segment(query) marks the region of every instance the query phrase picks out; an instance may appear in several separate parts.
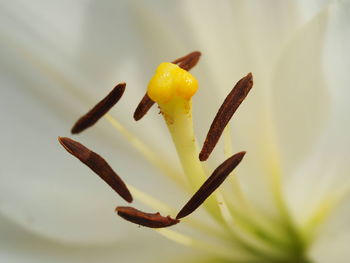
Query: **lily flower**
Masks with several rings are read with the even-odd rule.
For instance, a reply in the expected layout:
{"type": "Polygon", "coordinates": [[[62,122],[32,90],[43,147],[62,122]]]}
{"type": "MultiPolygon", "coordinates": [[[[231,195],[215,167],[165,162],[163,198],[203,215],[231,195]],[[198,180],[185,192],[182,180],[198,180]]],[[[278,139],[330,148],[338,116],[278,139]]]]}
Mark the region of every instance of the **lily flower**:
{"type": "MultiPolygon", "coordinates": [[[[2,84],[2,158],[0,193],[1,262],[103,262],[120,261],[165,262],[348,262],[350,257],[347,247],[350,235],[348,206],[350,188],[348,153],[350,148],[348,102],[349,34],[348,25],[350,6],[346,1],[318,2],[287,1],[245,2],[182,1],[169,4],[151,1],[143,2],[84,1],[72,3],[58,3],[14,1],[0,4],[0,17],[2,84]],[[77,119],[109,91],[111,86],[126,81],[126,93],[112,110],[78,138],[105,158],[125,183],[139,210],[161,213],[150,218],[151,222],[159,222],[169,215],[179,221],[169,227],[153,230],[126,222],[112,212],[116,205],[119,216],[138,218],[134,223],[144,224],[148,215],[123,207],[121,198],[85,170],[57,145],[56,136],[66,134],[77,119]],[[199,64],[191,72],[181,71],[173,81],[183,78],[195,81],[193,92],[183,103],[154,94],[150,83],[148,94],[159,106],[167,124],[154,106],[140,121],[133,121],[132,116],[157,65],[169,61],[193,49],[201,50],[203,55],[199,64]],[[196,143],[186,144],[195,133],[199,146],[206,140],[208,130],[220,106],[236,82],[249,72],[254,74],[254,87],[229,123],[219,126],[225,130],[205,162],[199,161],[196,143]],[[246,151],[247,155],[231,175],[216,189],[201,191],[208,177],[227,158],[240,151],[246,151]],[[207,199],[200,207],[196,204],[205,191],[207,199]],[[174,119],[184,120],[180,126],[175,127],[174,119]]],[[[126,201],[132,201],[127,192],[121,191],[126,201]]],[[[104,178],[111,186],[116,184],[104,178]]]]}

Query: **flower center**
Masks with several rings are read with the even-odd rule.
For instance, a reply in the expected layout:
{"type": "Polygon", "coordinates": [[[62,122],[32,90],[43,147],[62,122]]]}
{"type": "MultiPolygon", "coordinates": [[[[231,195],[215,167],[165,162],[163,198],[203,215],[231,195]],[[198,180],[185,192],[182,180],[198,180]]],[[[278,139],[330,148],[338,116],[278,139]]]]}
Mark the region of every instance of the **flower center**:
{"type": "MultiPolygon", "coordinates": [[[[141,225],[154,228],[160,228],[159,233],[179,243],[202,249],[220,259],[226,259],[230,262],[266,262],[303,263],[307,262],[305,252],[307,247],[298,228],[294,225],[285,206],[283,198],[278,199],[283,216],[274,220],[263,214],[246,198],[235,175],[231,172],[243,159],[245,152],[240,152],[231,156],[214,170],[210,176],[204,168],[203,161],[207,160],[236,110],[248,94],[253,85],[253,77],[251,72],[238,81],[221,106],[209,130],[201,151],[199,151],[194,132],[192,116],[192,97],[198,89],[198,81],[188,71],[197,63],[201,52],[193,52],[170,63],[161,63],[149,83],[147,92],[135,111],[134,117],[136,121],[140,120],[155,103],[157,103],[173,140],[187,183],[181,184],[194,195],[178,213],[176,218],[164,217],[159,213],[146,213],[131,207],[116,207],[119,216],[131,222],[141,225]],[[176,224],[195,211],[203,203],[207,211],[218,224],[220,231],[215,231],[212,227],[197,223],[192,225],[202,232],[215,233],[224,243],[223,248],[214,244],[209,245],[199,240],[165,228],[176,224]],[[216,190],[230,174],[234,202],[230,199],[233,196],[222,190],[216,190]]],[[[161,202],[124,183],[103,158],[83,145],[68,138],[59,138],[60,142],[68,152],[76,157],[91,169],[128,202],[134,201],[131,194],[144,203],[156,209],[166,208],[161,202]]],[[[151,162],[162,169],[168,169],[167,164],[163,165],[161,157],[157,157],[147,147],[107,113],[110,108],[118,102],[124,92],[126,84],[122,83],[115,87],[111,93],[75,123],[71,133],[79,133],[95,124],[102,116],[106,116],[109,121],[151,162]]],[[[225,149],[230,153],[230,145],[225,145],[225,149]]],[[[276,184],[277,193],[280,193],[280,185],[276,184]]],[[[174,213],[171,209],[167,209],[169,214],[174,213]]],[[[189,222],[187,217],[183,223],[189,222]]]]}

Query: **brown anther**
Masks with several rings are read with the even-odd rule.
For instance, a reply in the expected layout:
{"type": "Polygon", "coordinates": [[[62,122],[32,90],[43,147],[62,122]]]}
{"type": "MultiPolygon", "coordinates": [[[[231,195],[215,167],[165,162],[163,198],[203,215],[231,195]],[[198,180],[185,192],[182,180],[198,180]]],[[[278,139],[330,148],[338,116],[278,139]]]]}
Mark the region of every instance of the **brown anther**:
{"type": "Polygon", "coordinates": [[[153,105],[155,102],[149,98],[148,94],[146,93],[138,105],[135,111],[133,116],[135,121],[137,121],[141,119],[148,111],[153,105]]]}
{"type": "MultiPolygon", "coordinates": [[[[177,59],[171,63],[176,64],[181,68],[188,71],[194,67],[198,62],[200,58],[201,54],[199,51],[195,51],[188,54],[187,55],[177,59]]],[[[135,111],[133,116],[135,121],[137,121],[141,119],[149,110],[153,105],[155,102],[148,97],[147,93],[146,93],[138,105],[135,111]]]]}
{"type": "Polygon", "coordinates": [[[194,67],[198,62],[200,58],[201,54],[201,52],[197,51],[195,51],[188,54],[187,55],[177,59],[172,62],[174,64],[176,64],[181,68],[188,71],[194,67]]]}
{"type": "Polygon", "coordinates": [[[103,99],[97,104],[93,108],[80,118],[78,120],[74,125],[71,130],[71,134],[75,134],[79,133],[92,126],[112,108],[119,100],[122,96],[125,90],[126,84],[124,83],[120,83],[103,99]]]}
{"type": "Polygon", "coordinates": [[[232,90],[228,95],[221,106],[212,123],[207,135],[201,151],[199,155],[200,162],[207,160],[217,143],[226,126],[230,120],[237,109],[246,97],[251,89],[253,85],[253,77],[250,72],[248,75],[239,80],[232,90]]]}
{"type": "Polygon", "coordinates": [[[152,228],[162,228],[171,226],[176,224],[180,222],[180,220],[171,218],[170,216],[164,217],[159,214],[161,213],[146,213],[136,209],[132,207],[117,207],[115,210],[118,214],[120,216],[126,220],[139,225],[152,228]]]}
{"type": "Polygon", "coordinates": [[[132,202],[133,199],[131,194],[126,185],[122,180],[113,170],[109,165],[101,156],[87,148],[83,145],[78,142],[66,137],[59,137],[58,139],[61,145],[71,154],[77,158],[83,163],[87,166],[93,171],[102,179],[113,189],[125,200],[128,202],[132,202]]]}
{"type": "Polygon", "coordinates": [[[192,213],[220,186],[231,172],[236,168],[243,158],[246,152],[239,152],[234,155],[225,161],[215,169],[211,175],[203,184],[199,189],[179,212],[176,217],[176,219],[180,219],[192,213]]]}

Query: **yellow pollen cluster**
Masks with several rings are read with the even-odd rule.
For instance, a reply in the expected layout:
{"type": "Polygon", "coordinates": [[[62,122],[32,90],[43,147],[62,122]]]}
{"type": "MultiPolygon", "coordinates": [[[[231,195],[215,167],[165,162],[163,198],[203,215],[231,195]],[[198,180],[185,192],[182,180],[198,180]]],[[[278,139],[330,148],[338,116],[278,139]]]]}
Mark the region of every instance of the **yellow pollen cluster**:
{"type": "Polygon", "coordinates": [[[187,71],[172,63],[165,62],[160,64],[156,70],[155,74],[150,81],[148,85],[148,89],[147,93],[150,98],[154,101],[158,103],[166,103],[176,97],[180,97],[184,99],[188,100],[194,95],[198,88],[198,81],[187,71]]]}

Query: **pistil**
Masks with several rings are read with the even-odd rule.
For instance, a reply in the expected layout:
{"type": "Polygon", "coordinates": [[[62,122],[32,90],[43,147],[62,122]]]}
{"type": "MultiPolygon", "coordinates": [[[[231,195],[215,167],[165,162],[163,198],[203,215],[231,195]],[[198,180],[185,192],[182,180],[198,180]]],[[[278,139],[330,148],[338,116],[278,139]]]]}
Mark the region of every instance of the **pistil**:
{"type": "MultiPolygon", "coordinates": [[[[197,80],[188,72],[182,69],[176,65],[171,63],[162,63],[158,68],[155,75],[151,80],[148,87],[148,96],[157,103],[164,118],[173,141],[180,161],[184,172],[192,189],[197,190],[202,184],[206,180],[207,176],[201,163],[198,158],[199,151],[194,133],[192,114],[192,97],[197,90],[198,86],[197,80]]],[[[217,203],[214,196],[210,196],[205,204],[206,208],[215,218],[220,219],[220,214],[217,203]]]]}

